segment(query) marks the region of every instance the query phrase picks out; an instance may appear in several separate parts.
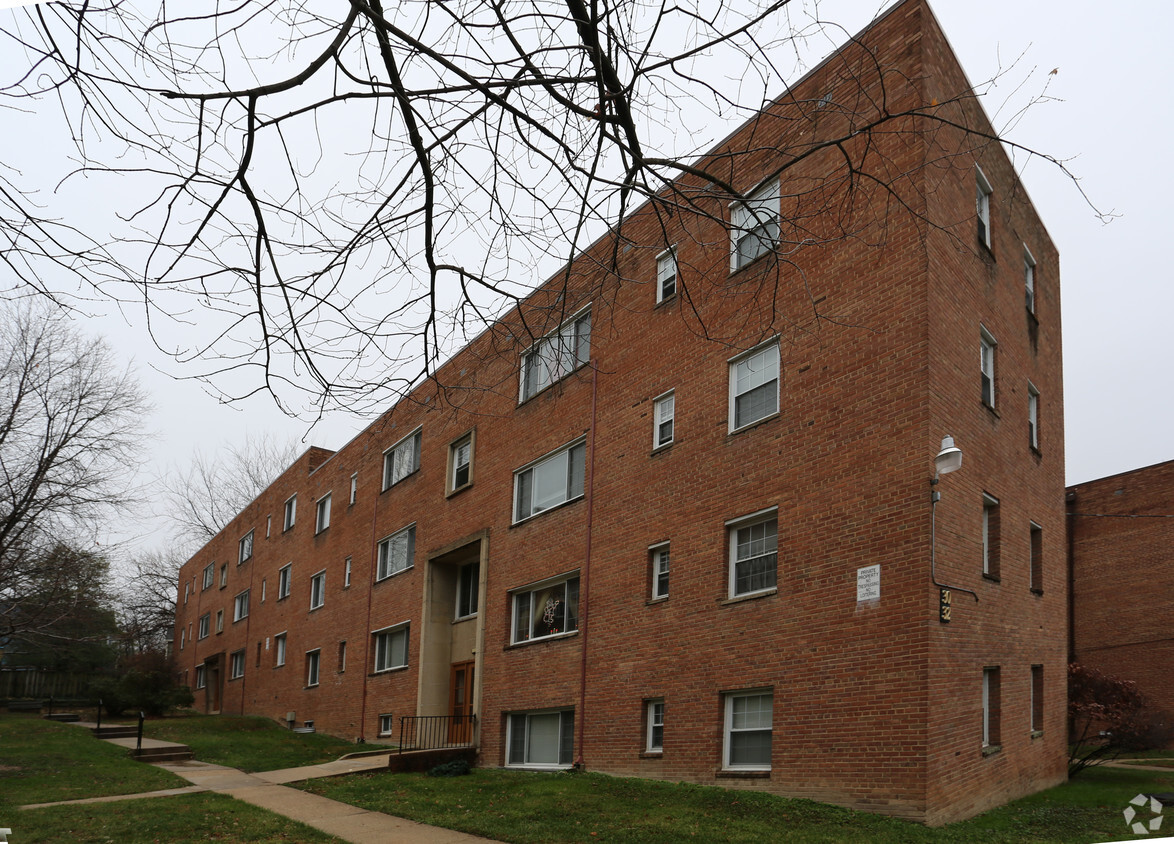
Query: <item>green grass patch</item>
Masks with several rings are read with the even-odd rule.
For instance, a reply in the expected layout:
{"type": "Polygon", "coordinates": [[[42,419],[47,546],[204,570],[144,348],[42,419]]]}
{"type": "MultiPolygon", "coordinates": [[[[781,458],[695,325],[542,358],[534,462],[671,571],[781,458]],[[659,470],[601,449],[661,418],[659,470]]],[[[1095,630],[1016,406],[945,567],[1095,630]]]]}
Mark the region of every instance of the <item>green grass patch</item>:
{"type": "Polygon", "coordinates": [[[123,842],[205,842],[212,840],[228,844],[235,842],[334,842],[340,840],[299,823],[223,795],[201,793],[189,795],[94,804],[59,806],[3,813],[0,824],[13,830],[9,840],[23,844],[70,842],[92,843],[123,842]]]}
{"type": "Polygon", "coordinates": [[[152,738],[184,744],[192,749],[196,760],[233,767],[248,772],[266,771],[315,764],[336,759],[349,752],[371,749],[368,745],[357,745],[323,734],[305,734],[295,733],[266,718],[245,716],[217,716],[192,715],[146,721],[144,735],[152,738]]]}
{"type": "Polygon", "coordinates": [[[996,844],[1093,842],[1131,837],[1121,813],[1137,793],[1174,791],[1174,773],[1094,768],[1070,783],[1015,802],[962,823],[931,829],[904,821],[803,800],[793,800],[757,792],[606,776],[598,774],[540,773],[478,768],[471,776],[446,779],[413,774],[376,773],[300,783],[299,788],[357,806],[518,844],[606,841],[622,844],[676,844],[682,840],[736,842],[901,842],[992,842],[996,844]]]}
{"type": "MultiPolygon", "coordinates": [[[[172,774],[131,759],[126,749],[94,738],[87,729],[45,720],[36,715],[0,714],[0,807],[8,817],[11,806],[141,792],[186,786],[187,782],[172,774]]],[[[0,827],[12,825],[0,820],[0,827]]]]}

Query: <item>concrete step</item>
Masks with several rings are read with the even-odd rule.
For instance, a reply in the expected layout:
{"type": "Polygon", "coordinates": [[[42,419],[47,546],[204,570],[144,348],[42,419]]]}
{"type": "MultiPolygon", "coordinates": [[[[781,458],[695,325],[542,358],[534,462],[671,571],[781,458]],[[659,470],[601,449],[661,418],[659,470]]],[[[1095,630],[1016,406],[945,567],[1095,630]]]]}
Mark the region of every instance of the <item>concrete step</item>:
{"type": "Polygon", "coordinates": [[[140,752],[131,748],[131,756],[141,761],[151,763],[155,762],[191,760],[195,754],[185,745],[173,745],[166,747],[143,747],[140,752]]]}
{"type": "Polygon", "coordinates": [[[92,728],[92,732],[94,736],[103,739],[114,738],[137,737],[137,727],[133,725],[113,725],[109,726],[92,728]]]}
{"type": "Polygon", "coordinates": [[[80,716],[76,713],[68,712],[59,712],[55,713],[42,715],[43,719],[66,723],[77,722],[81,720],[80,716]]]}

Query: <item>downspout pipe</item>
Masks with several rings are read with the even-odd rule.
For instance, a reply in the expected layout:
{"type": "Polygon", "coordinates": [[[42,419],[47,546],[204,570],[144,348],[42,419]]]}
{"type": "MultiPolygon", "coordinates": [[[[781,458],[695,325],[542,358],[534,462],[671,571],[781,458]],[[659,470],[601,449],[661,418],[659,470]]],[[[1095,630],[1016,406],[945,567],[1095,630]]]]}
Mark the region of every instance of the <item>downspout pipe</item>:
{"type": "Polygon", "coordinates": [[[576,714],[577,736],[577,756],[573,766],[580,769],[584,767],[585,706],[587,679],[588,631],[590,600],[590,574],[592,555],[593,495],[596,446],[598,369],[596,359],[590,361],[592,372],[592,389],[591,420],[588,451],[589,455],[586,483],[586,530],[585,557],[581,579],[579,615],[579,631],[581,639],[580,691],[578,710],[576,714]]]}

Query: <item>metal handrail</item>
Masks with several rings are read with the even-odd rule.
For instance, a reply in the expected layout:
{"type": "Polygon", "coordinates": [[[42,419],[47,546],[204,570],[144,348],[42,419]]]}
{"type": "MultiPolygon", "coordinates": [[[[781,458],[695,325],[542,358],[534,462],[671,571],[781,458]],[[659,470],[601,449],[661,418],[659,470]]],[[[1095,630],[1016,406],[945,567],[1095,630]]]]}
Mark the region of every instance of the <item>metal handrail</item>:
{"type": "Polygon", "coordinates": [[[401,716],[401,723],[399,743],[399,753],[403,753],[407,750],[426,750],[467,747],[472,746],[474,731],[476,727],[476,715],[414,716],[401,716]]]}

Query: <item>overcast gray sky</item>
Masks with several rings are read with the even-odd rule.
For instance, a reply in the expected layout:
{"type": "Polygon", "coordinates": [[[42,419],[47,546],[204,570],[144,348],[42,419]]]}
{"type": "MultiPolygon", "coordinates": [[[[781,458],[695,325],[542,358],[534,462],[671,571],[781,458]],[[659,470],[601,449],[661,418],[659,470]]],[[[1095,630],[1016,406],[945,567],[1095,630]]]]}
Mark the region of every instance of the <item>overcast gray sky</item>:
{"type": "MultiPolygon", "coordinates": [[[[1021,177],[1061,253],[1067,477],[1070,484],[1173,459],[1174,400],[1168,347],[1174,300],[1168,248],[1174,178],[1161,150],[1169,150],[1174,109],[1165,93],[1174,76],[1174,55],[1167,42],[1174,29],[1174,4],[1155,2],[1114,3],[1001,0],[972,3],[940,0],[932,5],[972,82],[986,80],[1018,62],[983,100],[998,129],[1005,126],[1009,115],[997,113],[1002,102],[1034,67],[1025,91],[1037,91],[1050,79],[1048,94],[1057,100],[1032,107],[1008,133],[1015,141],[1066,160],[1097,207],[1120,215],[1107,226],[1101,223],[1065,176],[1041,161],[1021,162],[1021,177]]],[[[171,463],[183,464],[195,448],[212,452],[226,441],[241,441],[250,432],[277,432],[306,437],[306,443],[337,449],[366,424],[363,420],[335,413],[307,434],[307,423],[285,417],[265,395],[225,407],[195,381],[175,379],[185,372],[145,340],[142,326],[113,315],[88,321],[87,329],[104,334],[120,353],[133,360],[157,407],[151,421],[154,472],[171,463]]],[[[882,7],[878,2],[822,0],[821,16],[856,32],[882,7]]]]}

